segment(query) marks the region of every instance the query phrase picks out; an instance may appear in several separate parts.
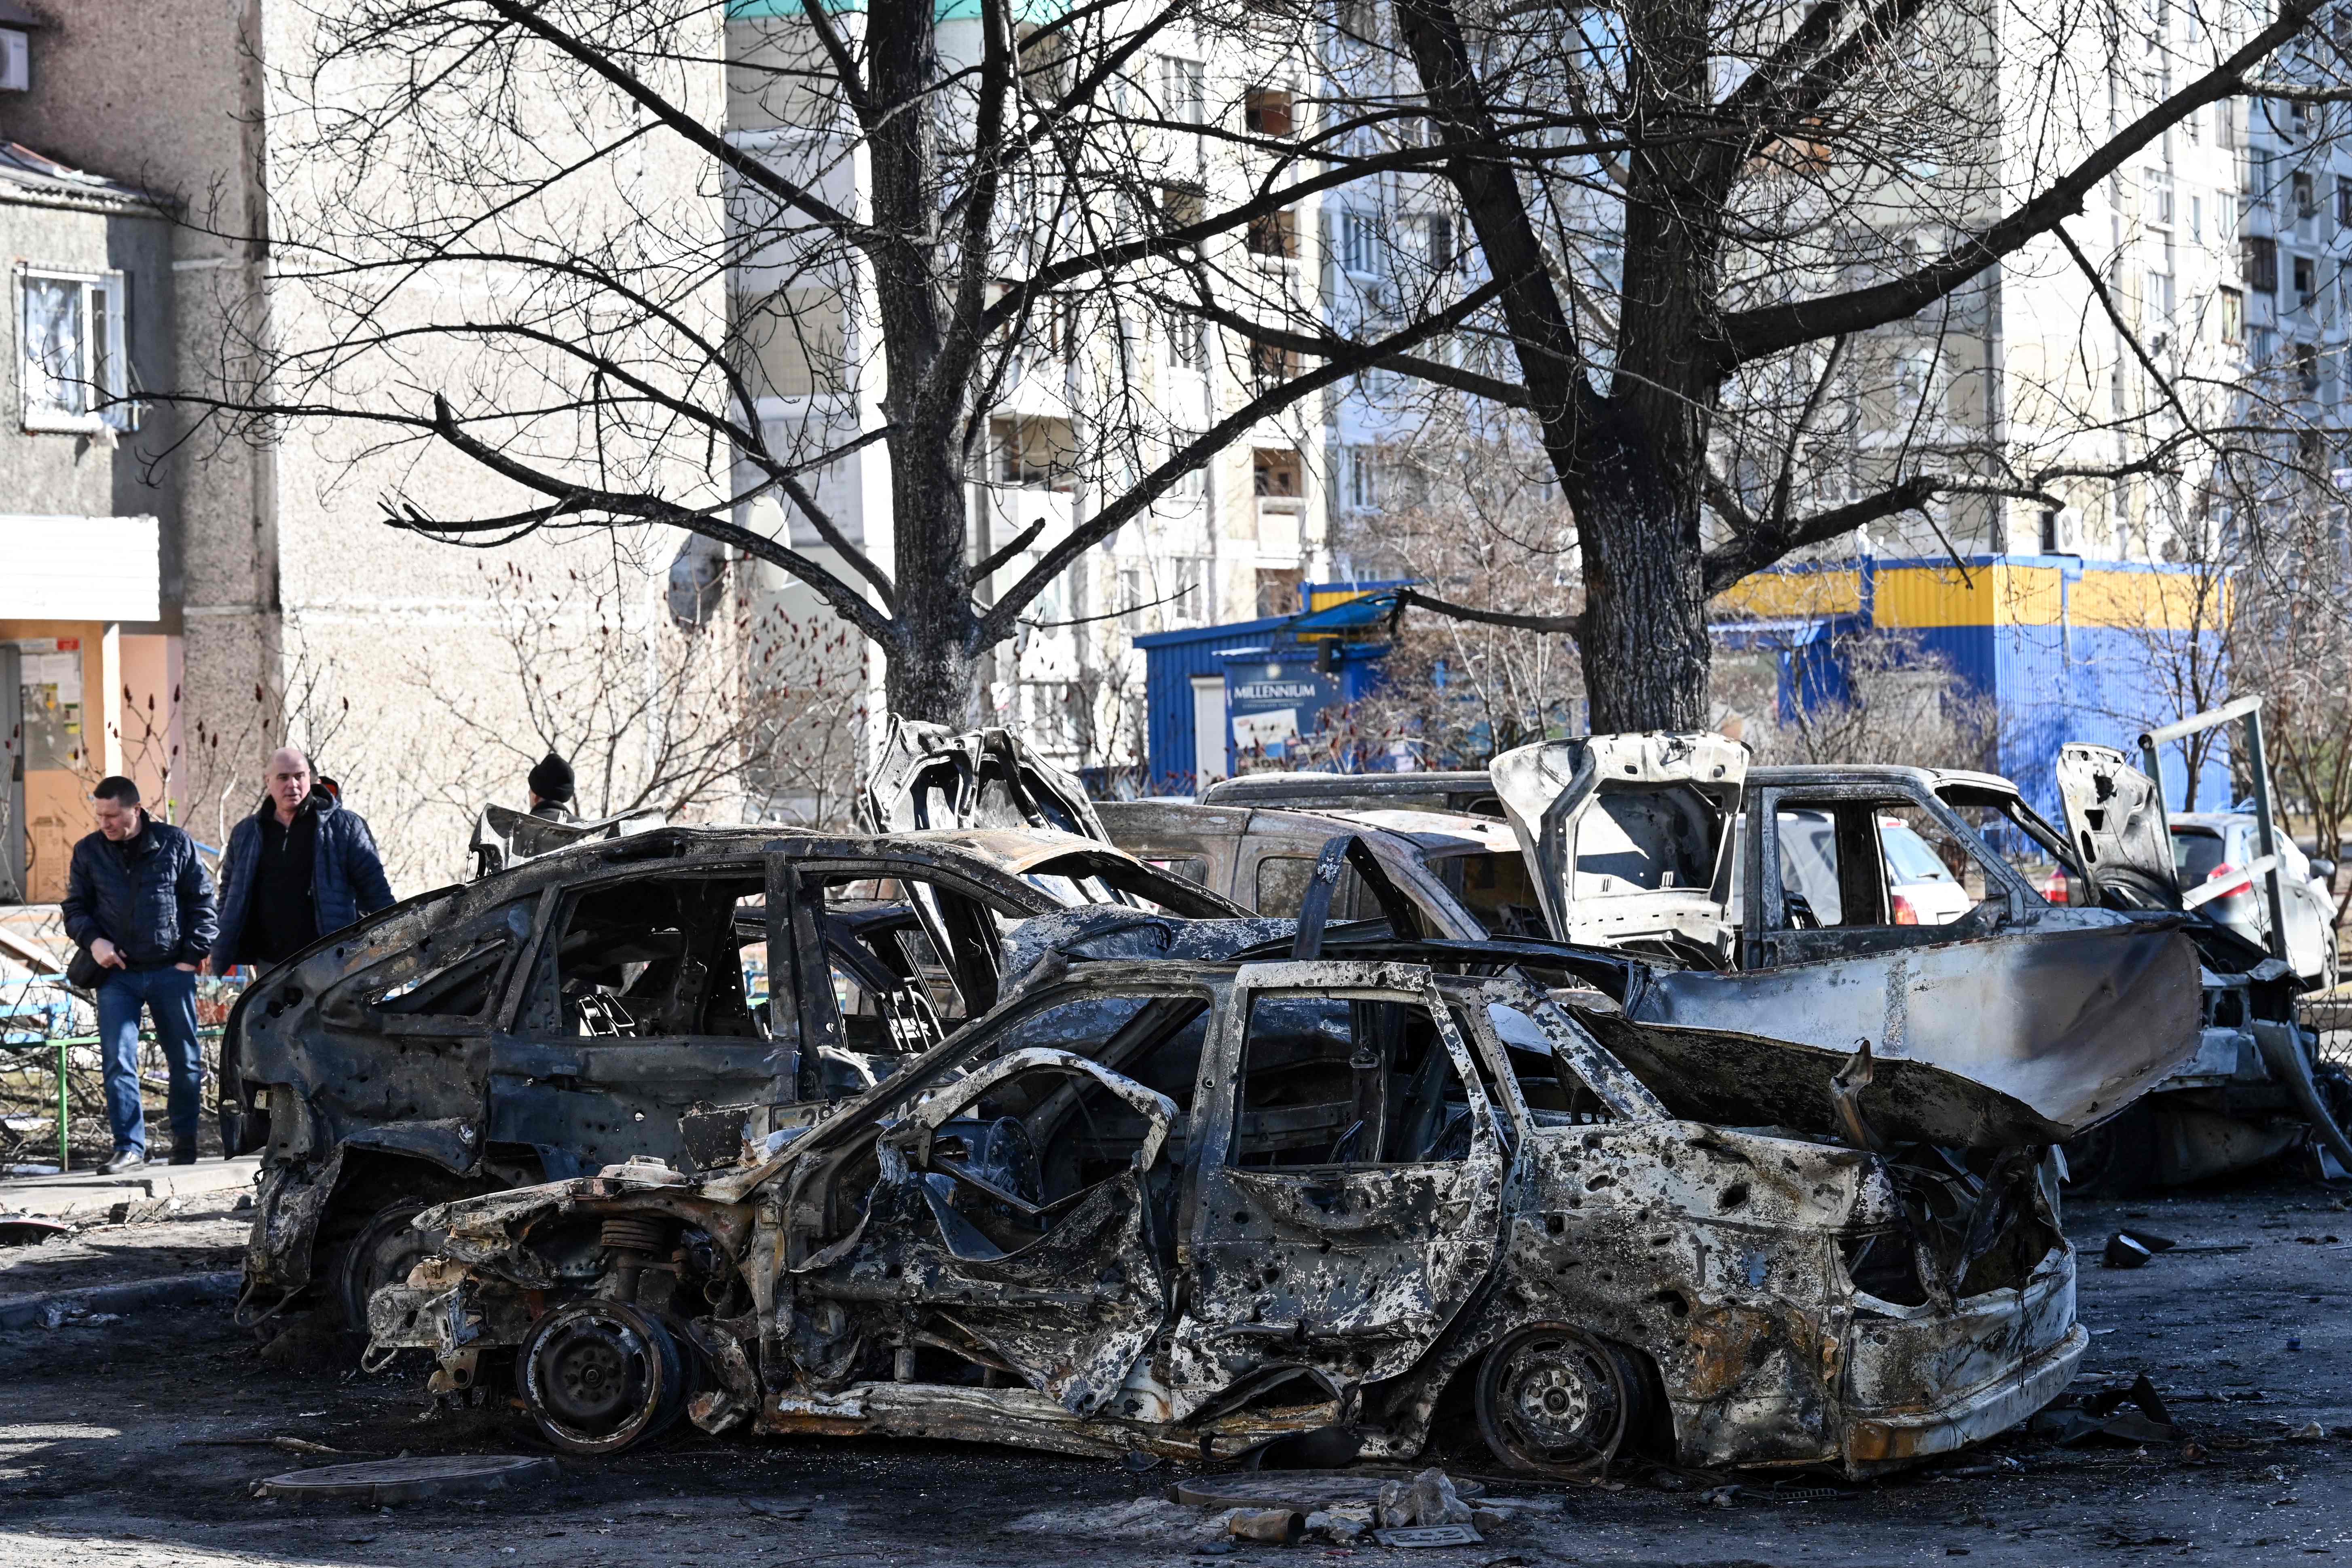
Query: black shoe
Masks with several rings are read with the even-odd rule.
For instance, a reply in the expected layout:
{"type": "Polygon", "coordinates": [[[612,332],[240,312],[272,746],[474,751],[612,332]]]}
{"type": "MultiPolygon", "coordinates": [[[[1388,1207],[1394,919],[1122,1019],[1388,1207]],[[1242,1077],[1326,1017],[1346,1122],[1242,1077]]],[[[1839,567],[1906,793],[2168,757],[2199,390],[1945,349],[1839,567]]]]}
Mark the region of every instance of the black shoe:
{"type": "Polygon", "coordinates": [[[199,1155],[195,1145],[174,1144],[168,1164],[174,1166],[193,1165],[198,1162],[199,1155]]]}
{"type": "Polygon", "coordinates": [[[121,1174],[142,1167],[147,1163],[143,1151],[117,1149],[110,1157],[97,1167],[98,1174],[104,1175],[121,1174]]]}

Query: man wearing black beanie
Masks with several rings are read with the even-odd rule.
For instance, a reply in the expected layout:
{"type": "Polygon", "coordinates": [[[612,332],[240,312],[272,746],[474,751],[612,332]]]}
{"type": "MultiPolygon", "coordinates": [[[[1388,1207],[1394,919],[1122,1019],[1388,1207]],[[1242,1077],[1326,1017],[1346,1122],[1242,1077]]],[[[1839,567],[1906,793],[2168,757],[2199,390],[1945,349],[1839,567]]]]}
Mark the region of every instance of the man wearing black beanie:
{"type": "Polygon", "coordinates": [[[527,775],[530,815],[558,821],[572,821],[575,815],[572,808],[575,787],[572,769],[563,758],[551,751],[527,775]]]}

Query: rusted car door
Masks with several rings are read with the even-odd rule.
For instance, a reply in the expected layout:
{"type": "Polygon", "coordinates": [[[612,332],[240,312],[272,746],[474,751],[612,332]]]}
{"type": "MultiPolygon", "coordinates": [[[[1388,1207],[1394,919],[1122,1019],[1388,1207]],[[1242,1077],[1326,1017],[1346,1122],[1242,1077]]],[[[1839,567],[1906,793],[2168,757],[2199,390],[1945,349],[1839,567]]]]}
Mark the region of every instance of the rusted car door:
{"type": "Polygon", "coordinates": [[[1213,1030],[1195,1103],[1195,1177],[1185,1219],[1189,1297],[1172,1343],[1180,1406],[1196,1407],[1224,1391],[1304,1379],[1343,1401],[1351,1386],[1402,1372],[1426,1350],[1493,1268],[1512,1131],[1456,1023],[1420,967],[1406,966],[1313,960],[1243,966],[1213,1030]]]}
{"type": "Polygon", "coordinates": [[[697,1103],[764,1102],[772,1096],[772,1043],[749,995],[772,946],[762,861],[631,867],[552,886],[544,894],[531,958],[509,1005],[511,1026],[491,1043],[489,1116],[492,1141],[535,1148],[551,1179],[588,1173],[642,1153],[677,1163],[685,1157],[679,1119],[697,1103]]]}

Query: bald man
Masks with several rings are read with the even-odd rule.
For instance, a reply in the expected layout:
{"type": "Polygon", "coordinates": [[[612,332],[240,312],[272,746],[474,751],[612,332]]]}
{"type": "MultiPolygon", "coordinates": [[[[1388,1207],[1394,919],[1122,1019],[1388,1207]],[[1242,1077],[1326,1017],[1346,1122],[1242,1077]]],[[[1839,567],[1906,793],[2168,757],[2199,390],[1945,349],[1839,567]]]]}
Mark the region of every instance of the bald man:
{"type": "Polygon", "coordinates": [[[289,747],[273,753],[265,767],[265,796],[257,811],[234,828],[223,862],[219,932],[212,947],[212,967],[216,974],[240,963],[264,968],[289,958],[316,940],[394,902],[369,827],[331,792],[318,787],[310,761],[300,749],[289,747]]]}

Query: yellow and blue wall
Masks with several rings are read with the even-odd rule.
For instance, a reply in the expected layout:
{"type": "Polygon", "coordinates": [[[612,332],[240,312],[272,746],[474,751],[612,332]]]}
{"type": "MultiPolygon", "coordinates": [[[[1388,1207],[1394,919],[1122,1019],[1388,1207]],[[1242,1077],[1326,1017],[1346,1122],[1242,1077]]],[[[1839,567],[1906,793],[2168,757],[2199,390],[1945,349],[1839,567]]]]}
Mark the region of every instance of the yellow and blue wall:
{"type": "MultiPolygon", "coordinates": [[[[1968,686],[1994,702],[1998,717],[1997,771],[2013,779],[2045,814],[2058,810],[2053,773],[2060,745],[2068,740],[2094,741],[2134,752],[2139,733],[2186,715],[2192,666],[2212,701],[2226,695],[2214,678],[2230,609],[2228,580],[2203,567],[2084,559],[2069,556],[1982,555],[1938,559],[1857,559],[1778,568],[1748,578],[1715,601],[1718,644],[1780,653],[1782,718],[1807,703],[1842,698],[1848,689],[1840,644],[1856,632],[1894,632],[1943,660],[1968,686]]],[[[2201,808],[2226,805],[2231,782],[2226,748],[2217,747],[2201,770],[2194,798],[2201,808]]],[[[2174,747],[2164,759],[2166,797],[2177,806],[2187,798],[2184,756],[2174,747]]]]}

